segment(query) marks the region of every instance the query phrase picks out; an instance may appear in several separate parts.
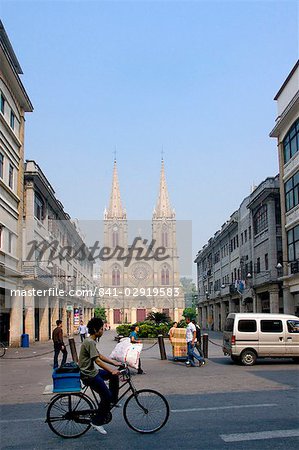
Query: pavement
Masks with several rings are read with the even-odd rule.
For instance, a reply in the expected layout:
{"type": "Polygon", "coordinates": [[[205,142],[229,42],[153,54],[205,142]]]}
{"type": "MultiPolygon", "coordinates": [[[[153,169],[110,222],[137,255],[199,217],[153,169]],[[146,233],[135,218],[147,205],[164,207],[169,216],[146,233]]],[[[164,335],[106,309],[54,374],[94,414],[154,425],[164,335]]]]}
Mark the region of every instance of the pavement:
{"type": "MultiPolygon", "coordinates": [[[[53,434],[44,421],[47,403],[51,397],[43,395],[45,387],[51,383],[53,355],[51,343],[35,344],[26,349],[9,349],[4,357],[0,359],[1,408],[0,413],[0,449],[75,449],[85,447],[89,448],[100,445],[107,449],[118,447],[129,449],[138,446],[154,449],[171,448],[232,449],[299,448],[299,407],[298,398],[299,376],[298,366],[290,360],[259,360],[254,367],[245,367],[233,364],[229,358],[223,356],[221,345],[221,333],[210,332],[209,337],[214,344],[209,343],[209,363],[203,367],[187,368],[183,362],[175,362],[171,360],[171,346],[166,342],[166,350],[169,360],[161,361],[158,344],[151,348],[151,342],[145,343],[142,355],[142,365],[147,374],[141,376],[134,373],[132,379],[137,389],[145,388],[156,389],[168,398],[171,410],[170,418],[166,426],[159,432],[148,436],[141,435],[129,429],[122,418],[122,408],[114,412],[112,422],[106,426],[108,432],[107,436],[100,435],[94,430],[89,431],[79,439],[64,440],[53,434]]],[[[113,331],[106,331],[97,346],[103,354],[109,355],[115,344],[113,331]]],[[[78,352],[81,345],[77,342],[78,352]]]]}

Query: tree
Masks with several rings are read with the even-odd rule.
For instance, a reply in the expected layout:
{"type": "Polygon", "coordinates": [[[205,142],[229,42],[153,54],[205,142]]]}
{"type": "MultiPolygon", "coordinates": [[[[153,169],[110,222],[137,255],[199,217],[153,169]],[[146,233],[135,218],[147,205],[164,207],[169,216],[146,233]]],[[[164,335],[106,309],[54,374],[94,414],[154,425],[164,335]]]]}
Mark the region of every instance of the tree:
{"type": "Polygon", "coordinates": [[[94,316],[98,318],[100,318],[105,322],[107,321],[106,312],[105,308],[103,307],[98,307],[94,309],[94,316]]]}
{"type": "Polygon", "coordinates": [[[155,322],[157,324],[164,323],[168,323],[170,319],[169,318],[165,313],[156,312],[152,312],[147,316],[146,320],[155,322]]]}
{"type": "Polygon", "coordinates": [[[191,321],[195,319],[196,321],[197,315],[196,308],[194,307],[187,307],[189,308],[185,308],[183,312],[183,317],[189,317],[191,321]]]}
{"type": "Polygon", "coordinates": [[[196,286],[192,279],[185,277],[181,277],[180,281],[182,285],[184,294],[186,308],[196,307],[197,305],[197,300],[198,296],[196,286]]]}

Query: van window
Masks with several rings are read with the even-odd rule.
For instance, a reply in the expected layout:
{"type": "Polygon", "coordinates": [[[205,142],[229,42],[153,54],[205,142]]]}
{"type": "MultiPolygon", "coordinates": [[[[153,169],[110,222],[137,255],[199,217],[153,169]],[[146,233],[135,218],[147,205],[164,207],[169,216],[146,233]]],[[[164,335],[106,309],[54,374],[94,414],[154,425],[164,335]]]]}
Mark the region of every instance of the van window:
{"type": "Polygon", "coordinates": [[[255,332],[257,331],[257,327],[256,320],[239,320],[238,325],[238,331],[243,332],[255,332]]]}
{"type": "Polygon", "coordinates": [[[225,331],[232,332],[233,330],[234,322],[234,318],[227,318],[226,320],[225,327],[225,331]]]}
{"type": "Polygon", "coordinates": [[[261,320],[261,331],[264,332],[273,333],[278,332],[276,333],[282,332],[283,329],[281,320],[261,320]]]}
{"type": "Polygon", "coordinates": [[[288,332],[291,333],[299,333],[299,320],[288,320],[287,323],[288,332]]]}

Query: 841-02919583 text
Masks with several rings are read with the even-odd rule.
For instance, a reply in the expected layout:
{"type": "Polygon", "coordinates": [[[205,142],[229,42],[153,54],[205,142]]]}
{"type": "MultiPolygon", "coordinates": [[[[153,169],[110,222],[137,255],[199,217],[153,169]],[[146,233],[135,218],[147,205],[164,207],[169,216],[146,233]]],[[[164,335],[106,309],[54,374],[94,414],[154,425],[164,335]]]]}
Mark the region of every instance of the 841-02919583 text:
{"type": "Polygon", "coordinates": [[[109,296],[114,297],[123,296],[130,297],[128,296],[139,297],[137,296],[154,297],[160,296],[165,297],[178,297],[180,294],[180,289],[178,288],[163,287],[157,288],[143,288],[145,287],[137,288],[132,288],[127,287],[123,288],[98,288],[98,294],[100,297],[109,296]]]}

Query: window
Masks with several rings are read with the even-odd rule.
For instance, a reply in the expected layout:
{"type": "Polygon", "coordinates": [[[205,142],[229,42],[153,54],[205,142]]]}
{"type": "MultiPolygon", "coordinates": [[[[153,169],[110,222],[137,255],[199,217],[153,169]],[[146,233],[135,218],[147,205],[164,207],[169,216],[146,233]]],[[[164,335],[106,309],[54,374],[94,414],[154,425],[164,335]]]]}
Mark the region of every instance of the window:
{"type": "Polygon", "coordinates": [[[245,230],[244,233],[244,238],[246,244],[247,241],[247,230],[245,230]]]}
{"type": "Polygon", "coordinates": [[[115,247],[118,245],[119,241],[119,235],[117,227],[116,226],[113,230],[112,237],[112,246],[115,247]]]}
{"type": "Polygon", "coordinates": [[[282,332],[283,329],[281,320],[261,320],[261,331],[267,333],[278,333],[282,332]]]}
{"type": "Polygon", "coordinates": [[[268,254],[265,254],[265,270],[269,270],[269,265],[268,254]]]}
{"type": "Polygon", "coordinates": [[[214,257],[214,264],[215,264],[220,261],[220,250],[219,250],[215,252],[214,257]]]}
{"type": "Polygon", "coordinates": [[[13,181],[14,169],[12,164],[9,164],[9,177],[8,184],[11,189],[13,189],[13,181]]]}
{"type": "Polygon", "coordinates": [[[120,271],[118,267],[114,267],[112,271],[112,285],[115,286],[120,286],[120,271]]]}
{"type": "Polygon", "coordinates": [[[169,308],[163,308],[162,311],[168,318],[169,316],[169,308]]]}
{"type": "Polygon", "coordinates": [[[243,245],[244,241],[243,237],[243,233],[241,233],[241,245],[243,245]]]}
{"type": "Polygon", "coordinates": [[[255,235],[266,229],[268,225],[267,218],[267,205],[262,205],[255,214],[254,217],[254,231],[255,235]]]}
{"type": "Polygon", "coordinates": [[[34,214],[37,219],[41,221],[44,219],[44,203],[41,197],[36,193],[35,192],[34,209],[34,214]]]}
{"type": "Polygon", "coordinates": [[[248,231],[249,239],[251,239],[251,226],[249,226],[248,231]]]}
{"type": "Polygon", "coordinates": [[[255,332],[257,331],[257,327],[256,320],[239,320],[238,325],[238,331],[243,332],[255,332]]]}
{"type": "Polygon", "coordinates": [[[284,163],[285,164],[292,158],[299,149],[299,119],[296,120],[296,121],[291,127],[289,131],[283,141],[283,145],[284,163]]]}
{"type": "Polygon", "coordinates": [[[3,178],[4,168],[4,156],[1,152],[0,155],[0,178],[4,179],[3,178]]]}
{"type": "Polygon", "coordinates": [[[233,332],[234,322],[234,318],[227,318],[226,320],[225,327],[225,331],[232,332],[233,332]]]}
{"type": "Polygon", "coordinates": [[[163,229],[165,230],[162,230],[162,246],[166,248],[168,247],[168,235],[167,230],[163,229]]]}
{"type": "Polygon", "coordinates": [[[297,171],[285,184],[285,195],[286,211],[288,211],[298,205],[299,201],[299,171],[297,171]]]}
{"type": "Polygon", "coordinates": [[[161,284],[164,285],[169,285],[169,269],[167,267],[163,267],[161,273],[161,284]]]}
{"type": "Polygon", "coordinates": [[[0,109],[2,114],[4,114],[5,110],[5,98],[3,94],[1,92],[0,105],[0,109]]]}
{"type": "Polygon", "coordinates": [[[10,116],[10,126],[13,130],[14,129],[15,123],[15,113],[14,115],[13,111],[11,111],[10,116]]]}
{"type": "Polygon", "coordinates": [[[261,269],[260,258],[257,258],[256,272],[259,273],[260,273],[261,269]]]}
{"type": "Polygon", "coordinates": [[[299,260],[299,225],[297,225],[297,226],[289,230],[287,234],[288,246],[288,260],[290,261],[294,261],[299,260]]]}
{"type": "Polygon", "coordinates": [[[11,253],[12,253],[12,249],[13,245],[12,247],[13,239],[13,234],[10,232],[9,231],[8,238],[8,252],[11,253]]]}
{"type": "Polygon", "coordinates": [[[299,333],[299,320],[288,320],[287,323],[288,332],[291,333],[299,333]]]}

